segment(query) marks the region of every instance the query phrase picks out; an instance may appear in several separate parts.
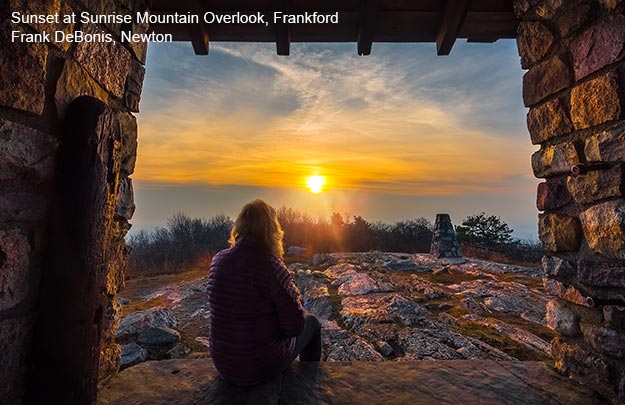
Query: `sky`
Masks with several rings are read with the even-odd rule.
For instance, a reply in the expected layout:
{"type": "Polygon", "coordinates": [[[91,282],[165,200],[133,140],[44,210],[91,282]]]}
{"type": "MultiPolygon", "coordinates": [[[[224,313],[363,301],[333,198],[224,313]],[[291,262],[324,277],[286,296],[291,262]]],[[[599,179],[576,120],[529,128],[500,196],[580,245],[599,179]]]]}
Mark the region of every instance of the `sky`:
{"type": "Polygon", "coordinates": [[[235,218],[242,204],[259,197],[277,207],[287,206],[320,218],[329,218],[334,211],[346,215],[362,215],[366,220],[390,222],[420,217],[434,221],[436,213],[449,213],[456,225],[469,215],[484,211],[501,217],[515,230],[514,236],[523,239],[537,239],[537,212],[535,206],[536,180],[531,172],[530,157],[536,147],[531,145],[525,123],[526,110],[521,99],[522,72],[514,40],[502,40],[492,44],[469,44],[458,40],[450,56],[437,56],[434,44],[374,44],[371,56],[357,56],[355,44],[291,44],[291,57],[276,56],[275,44],[211,43],[209,56],[196,56],[188,43],[153,43],[149,47],[139,121],[139,141],[137,165],[133,178],[137,208],[133,221],[133,231],[161,226],[176,212],[207,218],[221,213],[235,218]],[[306,177],[313,175],[325,176],[327,182],[322,192],[314,195],[306,186],[306,177]]]}

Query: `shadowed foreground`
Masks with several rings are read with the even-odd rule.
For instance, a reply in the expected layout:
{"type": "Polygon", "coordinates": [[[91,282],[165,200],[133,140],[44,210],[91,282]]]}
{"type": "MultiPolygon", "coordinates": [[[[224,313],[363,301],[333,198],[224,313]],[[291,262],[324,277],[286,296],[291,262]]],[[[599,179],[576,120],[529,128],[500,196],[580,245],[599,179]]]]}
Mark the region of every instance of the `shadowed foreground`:
{"type": "Polygon", "coordinates": [[[539,362],[497,362],[485,360],[461,361],[365,362],[294,363],[285,373],[281,381],[277,379],[261,387],[250,390],[237,389],[219,380],[210,358],[148,361],[123,371],[100,389],[98,404],[333,404],[452,404],[465,403],[478,404],[599,404],[603,403],[593,390],[573,383],[539,362]]]}

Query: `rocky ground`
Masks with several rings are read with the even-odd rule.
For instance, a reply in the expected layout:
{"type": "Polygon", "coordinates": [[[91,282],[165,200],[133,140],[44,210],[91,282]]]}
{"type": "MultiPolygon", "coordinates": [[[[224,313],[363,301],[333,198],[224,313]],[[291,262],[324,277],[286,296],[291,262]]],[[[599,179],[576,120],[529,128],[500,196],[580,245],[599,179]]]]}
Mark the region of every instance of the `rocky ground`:
{"type": "MultiPolygon", "coordinates": [[[[291,263],[289,267],[302,294],[305,308],[321,317],[323,326],[323,361],[393,361],[459,359],[509,360],[549,360],[548,350],[553,331],[546,326],[545,313],[547,298],[542,289],[539,269],[469,259],[437,260],[426,254],[368,253],[316,254],[311,263],[291,263]]],[[[150,359],[157,359],[204,356],[207,352],[208,314],[206,295],[207,274],[203,271],[130,280],[120,298],[125,317],[117,333],[117,341],[123,345],[123,368],[150,359]]]]}

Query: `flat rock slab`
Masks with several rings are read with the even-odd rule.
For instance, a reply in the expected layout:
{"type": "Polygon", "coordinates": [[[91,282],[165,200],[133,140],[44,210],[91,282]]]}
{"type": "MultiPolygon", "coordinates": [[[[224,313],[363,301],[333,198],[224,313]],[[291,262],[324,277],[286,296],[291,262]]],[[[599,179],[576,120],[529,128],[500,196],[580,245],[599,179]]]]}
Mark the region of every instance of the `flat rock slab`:
{"type": "Polygon", "coordinates": [[[99,390],[98,404],[347,404],[501,404],[605,404],[593,390],[576,384],[561,376],[541,362],[497,362],[486,360],[471,361],[463,360],[394,362],[352,362],[294,363],[283,375],[264,385],[250,389],[237,388],[220,380],[210,358],[151,361],[126,369],[99,390]]]}

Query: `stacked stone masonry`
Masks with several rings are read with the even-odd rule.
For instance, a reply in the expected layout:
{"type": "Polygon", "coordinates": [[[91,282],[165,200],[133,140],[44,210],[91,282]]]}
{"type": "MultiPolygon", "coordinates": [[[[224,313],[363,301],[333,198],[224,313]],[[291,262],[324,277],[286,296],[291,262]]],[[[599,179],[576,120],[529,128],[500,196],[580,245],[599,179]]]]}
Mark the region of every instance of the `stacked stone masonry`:
{"type": "MultiPolygon", "coordinates": [[[[144,1],[130,0],[93,1],[89,0],[8,0],[0,3],[0,152],[0,356],[0,403],[7,404],[19,403],[28,389],[26,364],[33,350],[34,328],[38,321],[38,300],[40,291],[47,286],[41,285],[42,275],[46,270],[46,237],[56,178],[58,151],[64,144],[63,121],[67,107],[76,97],[86,95],[102,100],[114,111],[120,124],[119,162],[110,170],[118,170],[117,200],[109,249],[111,259],[107,264],[107,277],[102,289],[110,304],[103,311],[103,326],[100,350],[100,378],[104,379],[118,370],[120,349],[114,342],[113,333],[119,320],[119,309],[113,297],[123,284],[125,260],[129,250],[124,241],[134,210],[131,175],[134,170],[137,142],[137,126],[133,112],[138,112],[147,44],[100,43],[20,43],[11,41],[11,31],[35,33],[53,29],[70,33],[76,30],[108,32],[119,38],[120,26],[82,26],[78,24],[41,25],[13,24],[9,18],[12,12],[19,11],[25,14],[66,14],[88,11],[106,14],[146,10],[144,1]]],[[[132,26],[134,32],[145,32],[147,26],[132,26]]]]}
{"type": "Polygon", "coordinates": [[[546,253],[543,263],[545,287],[553,298],[547,309],[547,321],[560,334],[550,346],[559,370],[600,390],[614,401],[625,401],[625,181],[625,3],[621,0],[515,0],[515,10],[521,21],[517,41],[522,67],[527,70],[523,82],[523,97],[528,110],[527,123],[532,143],[541,148],[531,158],[534,175],[546,180],[538,186],[537,207],[542,212],[539,217],[539,235],[546,253]]]}
{"type": "Polygon", "coordinates": [[[449,214],[437,214],[435,222],[433,239],[431,244],[430,253],[433,256],[439,258],[457,258],[461,257],[461,254],[454,227],[449,214]]]}

